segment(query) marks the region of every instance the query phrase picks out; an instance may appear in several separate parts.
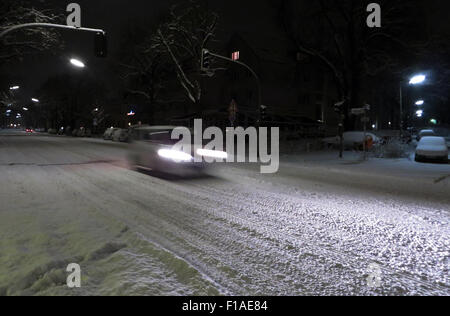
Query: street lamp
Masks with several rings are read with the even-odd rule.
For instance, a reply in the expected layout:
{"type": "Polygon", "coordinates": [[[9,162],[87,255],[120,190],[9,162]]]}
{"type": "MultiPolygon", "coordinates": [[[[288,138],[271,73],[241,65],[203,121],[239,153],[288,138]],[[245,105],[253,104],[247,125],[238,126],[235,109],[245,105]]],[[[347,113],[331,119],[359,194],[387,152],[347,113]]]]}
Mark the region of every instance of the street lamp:
{"type": "Polygon", "coordinates": [[[10,90],[16,90],[20,89],[20,86],[16,86],[18,85],[10,87],[10,90]]]}
{"type": "Polygon", "coordinates": [[[424,105],[424,100],[418,100],[415,104],[418,106],[420,106],[424,105]]]}
{"type": "MultiPolygon", "coordinates": [[[[403,135],[403,88],[403,82],[400,82],[400,134],[403,135]]],[[[409,85],[418,85],[424,83],[426,79],[426,75],[420,74],[412,76],[409,81],[409,85]]]]}
{"type": "Polygon", "coordinates": [[[24,111],[28,111],[28,108],[24,107],[23,108],[24,111]]]}
{"type": "Polygon", "coordinates": [[[70,58],[70,63],[74,66],[78,68],[85,68],[85,64],[81,61],[77,59],[72,58],[71,60],[70,58]]]}
{"type": "Polygon", "coordinates": [[[419,119],[420,118],[422,117],[424,112],[422,111],[424,110],[419,110],[417,112],[416,110],[416,115],[419,119]]]}
{"type": "Polygon", "coordinates": [[[423,83],[426,79],[426,76],[421,74],[419,75],[417,75],[411,78],[409,82],[410,85],[415,85],[423,83]]]}
{"type": "Polygon", "coordinates": [[[35,103],[39,103],[41,101],[37,100],[39,99],[33,98],[30,100],[35,103]]]}

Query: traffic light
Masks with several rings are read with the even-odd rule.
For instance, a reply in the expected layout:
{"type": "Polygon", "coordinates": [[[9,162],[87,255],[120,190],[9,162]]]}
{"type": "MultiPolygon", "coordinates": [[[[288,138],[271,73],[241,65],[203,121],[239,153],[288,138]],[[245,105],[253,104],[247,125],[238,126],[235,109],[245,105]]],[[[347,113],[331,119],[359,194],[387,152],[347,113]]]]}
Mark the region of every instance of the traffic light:
{"type": "Polygon", "coordinates": [[[95,38],[95,45],[94,43],[95,49],[95,55],[98,57],[103,58],[107,57],[108,52],[108,48],[107,39],[106,33],[102,33],[98,32],[100,33],[96,33],[95,38]]]}
{"type": "Polygon", "coordinates": [[[201,64],[201,70],[204,71],[209,71],[210,67],[210,61],[211,55],[208,49],[202,49],[201,64]]]}

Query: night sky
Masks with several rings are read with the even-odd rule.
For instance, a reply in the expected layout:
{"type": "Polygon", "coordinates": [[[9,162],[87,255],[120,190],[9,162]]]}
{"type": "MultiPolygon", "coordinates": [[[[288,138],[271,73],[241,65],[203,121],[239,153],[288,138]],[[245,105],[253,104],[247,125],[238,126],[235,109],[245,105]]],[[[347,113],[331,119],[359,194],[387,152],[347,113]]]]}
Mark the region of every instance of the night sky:
{"type": "MultiPolygon", "coordinates": [[[[77,0],[82,8],[82,27],[104,28],[107,32],[109,43],[109,58],[105,59],[96,58],[93,53],[93,34],[79,32],[61,31],[66,46],[62,51],[48,52],[34,56],[27,56],[23,61],[11,63],[7,66],[6,71],[16,82],[10,84],[18,84],[22,85],[21,96],[24,100],[29,100],[46,79],[57,74],[80,71],[68,65],[68,59],[74,57],[82,59],[88,67],[83,71],[99,80],[107,80],[111,85],[114,81],[115,76],[111,66],[116,62],[121,40],[126,29],[134,24],[143,25],[154,25],[167,13],[170,6],[178,1],[174,0],[135,0],[131,1],[115,0],[77,0]]],[[[244,32],[258,36],[269,36],[280,32],[280,27],[277,23],[277,13],[274,9],[275,0],[238,0],[218,1],[204,0],[203,2],[211,9],[219,13],[220,19],[217,37],[226,39],[234,32],[244,32]]],[[[450,34],[450,23],[448,23],[448,13],[449,1],[435,0],[428,3],[435,19],[433,18],[431,31],[450,34]]],[[[35,4],[36,8],[51,8],[54,13],[66,15],[65,8],[70,1],[39,1],[35,0],[30,2],[35,4]]],[[[424,24],[428,22],[420,20],[420,15],[417,23],[424,24]]]]}
{"type": "MultiPolygon", "coordinates": [[[[45,80],[55,74],[78,71],[68,65],[68,58],[77,57],[84,61],[88,67],[84,70],[100,80],[111,77],[110,64],[116,60],[122,34],[128,27],[135,23],[143,25],[156,23],[176,1],[158,0],[135,0],[131,1],[115,0],[77,0],[82,9],[82,27],[104,28],[108,33],[109,49],[109,59],[97,59],[93,53],[93,35],[89,33],[76,33],[69,31],[60,31],[65,41],[65,46],[63,50],[54,53],[46,52],[37,56],[26,57],[22,62],[18,62],[8,65],[6,71],[14,77],[23,88],[21,95],[25,99],[29,99],[45,80]]],[[[248,0],[244,1],[233,0],[229,1],[204,1],[210,8],[220,14],[218,37],[227,35],[236,31],[243,31],[251,33],[257,33],[264,28],[266,33],[273,31],[273,23],[276,13],[272,9],[271,0],[248,0]]],[[[31,1],[36,4],[36,8],[51,7],[55,13],[64,14],[68,1],[45,1],[45,6],[39,1],[31,1]]]]}

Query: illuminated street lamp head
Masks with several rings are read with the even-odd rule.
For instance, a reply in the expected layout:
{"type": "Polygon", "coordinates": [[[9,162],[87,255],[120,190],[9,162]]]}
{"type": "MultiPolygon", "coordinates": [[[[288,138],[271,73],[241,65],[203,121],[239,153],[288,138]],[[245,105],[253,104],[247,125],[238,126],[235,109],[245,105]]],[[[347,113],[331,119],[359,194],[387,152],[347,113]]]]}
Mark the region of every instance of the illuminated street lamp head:
{"type": "Polygon", "coordinates": [[[33,98],[30,100],[35,103],[39,103],[39,99],[33,98]]]}
{"type": "Polygon", "coordinates": [[[14,86],[10,87],[10,90],[16,90],[20,89],[20,86],[14,86]]]}
{"type": "Polygon", "coordinates": [[[424,101],[422,100],[418,100],[415,104],[418,106],[420,106],[424,105],[424,101]]]}
{"type": "Polygon", "coordinates": [[[23,108],[24,111],[28,111],[28,108],[24,107],[23,108]]]}
{"type": "Polygon", "coordinates": [[[70,63],[74,66],[78,68],[85,68],[85,64],[81,61],[77,59],[72,58],[71,60],[70,58],[70,63]]]}
{"type": "Polygon", "coordinates": [[[420,84],[424,82],[426,80],[426,76],[424,75],[417,75],[413,77],[410,80],[409,84],[414,85],[420,84]]]}
{"type": "Polygon", "coordinates": [[[422,117],[424,112],[422,111],[424,110],[418,110],[416,113],[417,117],[421,118],[422,117]]]}

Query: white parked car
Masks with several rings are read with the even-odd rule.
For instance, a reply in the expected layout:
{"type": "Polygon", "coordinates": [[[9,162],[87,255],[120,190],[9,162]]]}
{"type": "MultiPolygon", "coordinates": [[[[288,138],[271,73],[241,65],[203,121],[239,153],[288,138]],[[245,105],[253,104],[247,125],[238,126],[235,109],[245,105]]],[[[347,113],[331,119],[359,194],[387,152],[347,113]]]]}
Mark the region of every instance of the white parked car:
{"type": "Polygon", "coordinates": [[[430,137],[437,136],[434,131],[434,130],[429,129],[431,130],[421,130],[418,135],[417,137],[417,141],[419,141],[424,137],[430,137]]]}
{"type": "Polygon", "coordinates": [[[114,132],[119,129],[115,128],[109,128],[104,132],[103,139],[106,140],[112,140],[113,138],[114,132]]]}
{"type": "Polygon", "coordinates": [[[128,129],[115,129],[113,133],[112,140],[116,142],[126,142],[128,141],[128,137],[129,133],[128,129]]]}
{"type": "Polygon", "coordinates": [[[446,142],[445,138],[441,137],[429,136],[424,136],[420,141],[416,149],[415,160],[418,162],[429,160],[444,162],[448,162],[448,157],[449,151],[446,142]]]}
{"type": "MultiPolygon", "coordinates": [[[[129,158],[131,166],[137,169],[149,170],[183,177],[188,176],[194,176],[202,173],[207,166],[205,162],[196,162],[194,159],[194,152],[193,139],[190,140],[192,145],[192,150],[190,154],[176,150],[172,147],[180,141],[170,138],[175,127],[167,126],[155,126],[153,127],[140,127],[132,129],[130,134],[131,142],[129,158]]],[[[211,151],[199,149],[198,154],[204,157],[223,159],[227,159],[227,153],[220,151],[211,151]]]]}

